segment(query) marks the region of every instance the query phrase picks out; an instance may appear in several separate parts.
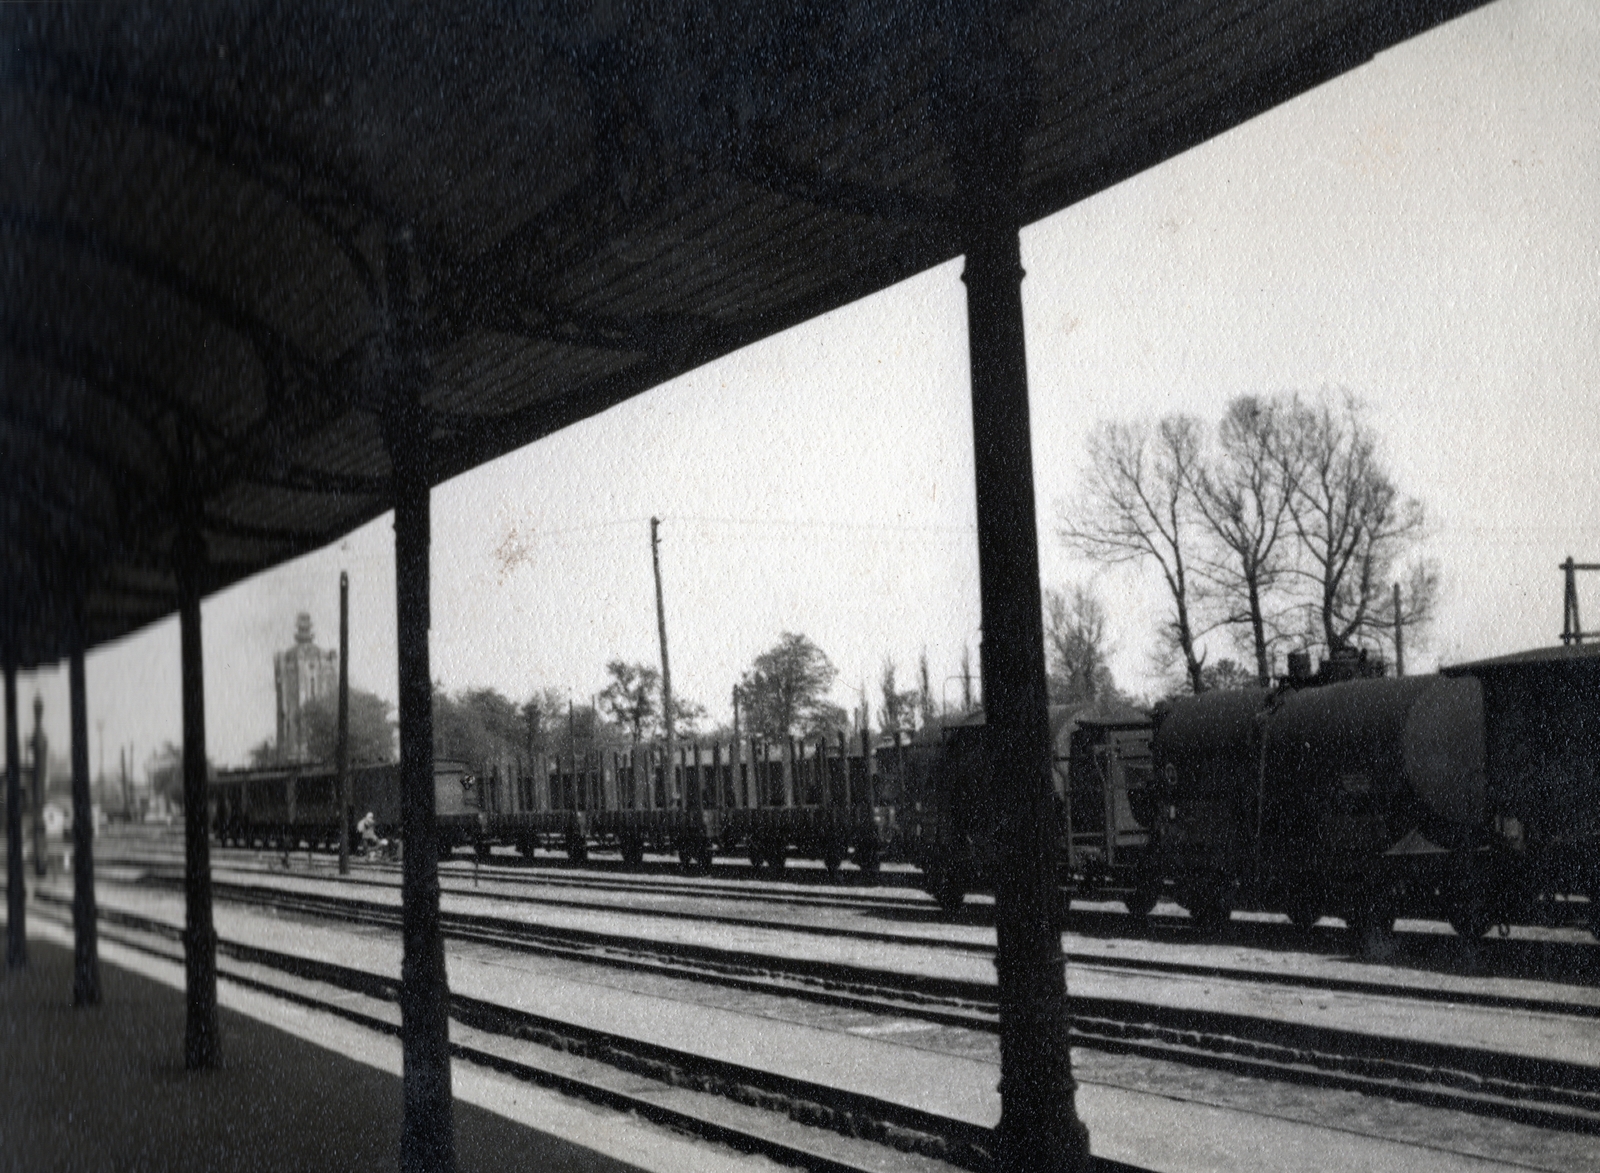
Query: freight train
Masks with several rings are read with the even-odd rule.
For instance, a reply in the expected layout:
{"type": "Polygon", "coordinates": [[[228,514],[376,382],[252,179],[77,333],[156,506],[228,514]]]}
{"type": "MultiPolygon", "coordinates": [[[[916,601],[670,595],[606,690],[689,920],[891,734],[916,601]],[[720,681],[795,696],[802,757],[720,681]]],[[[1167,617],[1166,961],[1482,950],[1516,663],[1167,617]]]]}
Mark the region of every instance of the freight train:
{"type": "MultiPolygon", "coordinates": [[[[1174,900],[1204,929],[1224,924],[1234,909],[1278,910],[1303,927],[1326,915],[1341,916],[1363,938],[1386,933],[1400,915],[1442,916],[1473,938],[1514,920],[1594,918],[1600,875],[1600,647],[1584,645],[1535,651],[1447,668],[1438,675],[1394,679],[1358,653],[1334,656],[1313,673],[1305,654],[1291,656],[1289,674],[1272,687],[1219,691],[1172,700],[1147,713],[1052,709],[1060,879],[1069,894],[1119,899],[1141,919],[1162,899],[1174,900]]],[[[994,880],[1000,819],[988,782],[981,713],[925,737],[804,739],[680,747],[669,765],[658,751],[537,758],[531,770],[437,763],[440,850],[510,844],[526,855],[552,848],[580,861],[599,848],[637,866],[647,852],[675,854],[687,870],[705,870],[719,853],[777,871],[791,858],[810,857],[835,870],[847,858],[869,873],[890,857],[918,865],[924,886],[949,910],[994,880]]],[[[213,828],[225,842],[334,844],[339,821],[331,769],[221,773],[213,785],[213,828]]],[[[354,770],[352,821],[371,809],[385,837],[399,835],[395,766],[354,770]]]]}
{"type": "MultiPolygon", "coordinates": [[[[660,752],[535,756],[532,769],[436,762],[439,851],[470,845],[484,856],[499,844],[531,857],[538,850],[563,852],[577,862],[594,850],[616,851],[627,865],[638,866],[647,852],[676,855],[686,871],[706,871],[716,855],[746,857],[755,867],[780,872],[789,859],[811,858],[832,872],[848,859],[863,872],[874,873],[883,859],[908,859],[922,867],[926,885],[946,906],[959,907],[966,892],[985,883],[990,861],[982,820],[982,715],[919,738],[743,739],[736,745],[686,745],[674,753],[670,769],[660,752]]],[[[1151,838],[1135,812],[1149,806],[1148,720],[1133,709],[1110,715],[1054,708],[1057,786],[1063,820],[1064,881],[1088,891],[1113,890],[1137,877],[1151,838]]],[[[223,771],[211,783],[212,832],[226,845],[333,848],[340,830],[336,777],[330,766],[223,771]]],[[[371,810],[379,836],[393,840],[400,835],[397,766],[362,766],[351,770],[351,824],[371,810]]]]}

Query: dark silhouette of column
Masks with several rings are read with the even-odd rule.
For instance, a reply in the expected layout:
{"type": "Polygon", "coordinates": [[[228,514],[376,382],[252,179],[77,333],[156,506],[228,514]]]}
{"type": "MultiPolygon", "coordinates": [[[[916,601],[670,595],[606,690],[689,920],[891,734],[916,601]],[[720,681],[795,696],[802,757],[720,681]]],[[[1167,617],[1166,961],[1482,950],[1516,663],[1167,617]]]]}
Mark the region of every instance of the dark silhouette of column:
{"type": "Polygon", "coordinates": [[[194,507],[199,503],[190,497],[174,550],[174,566],[178,589],[181,651],[182,755],[184,809],[186,925],[183,936],[185,954],[186,1002],[185,1064],[190,1070],[216,1067],[220,1058],[220,1036],[217,1010],[216,967],[217,942],[213,919],[209,853],[201,607],[207,552],[194,507]]]}
{"type": "Polygon", "coordinates": [[[348,587],[348,574],[342,571],[340,577],[339,669],[337,720],[337,791],[340,816],[338,870],[340,875],[348,875],[350,870],[351,810],[352,799],[349,772],[349,732],[348,709],[349,694],[348,659],[349,652],[348,587]]]}
{"type": "Polygon", "coordinates": [[[429,661],[430,486],[428,456],[430,420],[419,398],[427,377],[415,331],[409,276],[412,260],[409,240],[401,236],[389,250],[391,368],[382,423],[392,468],[397,598],[401,815],[404,850],[402,878],[403,946],[401,997],[403,1072],[403,1113],[400,1158],[401,1173],[450,1173],[454,1168],[453,1113],[448,1029],[449,996],[439,915],[438,842],[433,772],[432,689],[429,661]]]}
{"type": "Polygon", "coordinates": [[[25,967],[27,963],[26,934],[26,895],[23,851],[21,771],[17,703],[17,664],[9,646],[4,653],[5,728],[7,757],[6,794],[7,840],[7,966],[12,969],[25,967]]]}
{"type": "Polygon", "coordinates": [[[42,729],[43,696],[36,693],[34,703],[34,730],[32,740],[32,836],[35,875],[42,880],[48,873],[48,851],[44,816],[45,794],[49,773],[48,740],[42,729]]]}
{"type": "Polygon", "coordinates": [[[74,861],[74,889],[73,912],[75,951],[73,1001],[76,1006],[97,1005],[100,1001],[97,938],[97,907],[94,886],[93,852],[94,822],[89,779],[89,756],[84,649],[80,626],[80,636],[71,654],[69,667],[74,861]]]}
{"type": "Polygon", "coordinates": [[[993,799],[1000,818],[995,906],[1001,1067],[997,1167],[1004,1173],[1064,1173],[1087,1167],[1088,1133],[1077,1116],[1070,1057],[1052,773],[1023,314],[1017,193],[1024,143],[1037,106],[1027,65],[1009,46],[1000,7],[974,9],[964,32],[966,53],[953,53],[940,98],[952,126],[952,160],[962,191],[961,237],[967,292],[982,626],[981,675],[986,718],[984,735],[993,799]]]}
{"type": "Polygon", "coordinates": [[[1076,1116],[1070,1060],[1053,793],[1022,308],[1019,242],[1014,224],[976,226],[969,240],[964,281],[967,285],[973,404],[983,638],[981,668],[991,782],[1002,819],[996,910],[1001,1062],[1001,1170],[1079,1170],[1087,1163],[1087,1131],[1076,1116]]]}

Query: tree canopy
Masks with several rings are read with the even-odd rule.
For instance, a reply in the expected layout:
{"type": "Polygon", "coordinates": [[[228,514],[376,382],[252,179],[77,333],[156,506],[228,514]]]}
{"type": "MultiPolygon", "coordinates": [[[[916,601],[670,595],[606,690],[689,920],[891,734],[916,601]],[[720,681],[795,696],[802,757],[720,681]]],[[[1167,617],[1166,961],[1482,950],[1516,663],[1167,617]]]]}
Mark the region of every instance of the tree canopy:
{"type": "MultiPolygon", "coordinates": [[[[351,686],[348,699],[349,761],[354,764],[391,762],[395,760],[395,727],[392,704],[373,693],[351,686]]],[[[302,717],[307,733],[308,756],[314,761],[330,763],[337,759],[337,694],[315,698],[305,706],[302,717]]]]}
{"type": "Polygon", "coordinates": [[[825,653],[802,633],[783,632],[777,645],[758,655],[740,680],[739,693],[750,731],[771,739],[829,733],[843,727],[847,718],[842,708],[826,699],[838,672],[825,653]]]}
{"type": "Polygon", "coordinates": [[[599,695],[599,705],[609,718],[628,732],[634,745],[651,736],[661,724],[660,691],[660,674],[655,668],[643,664],[612,660],[605,666],[611,681],[599,695]]]}

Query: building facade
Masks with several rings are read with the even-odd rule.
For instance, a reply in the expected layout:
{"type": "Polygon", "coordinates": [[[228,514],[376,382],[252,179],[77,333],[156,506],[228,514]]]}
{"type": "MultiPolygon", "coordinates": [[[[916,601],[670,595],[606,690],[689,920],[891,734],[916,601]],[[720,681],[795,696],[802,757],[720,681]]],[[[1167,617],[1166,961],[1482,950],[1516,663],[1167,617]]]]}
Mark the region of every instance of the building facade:
{"type": "Polygon", "coordinates": [[[302,613],[297,616],[294,646],[274,655],[274,669],[277,701],[277,747],[280,761],[301,762],[309,760],[308,730],[305,718],[306,707],[321,697],[336,697],[338,682],[338,652],[331,650],[324,651],[315,645],[310,614],[302,613]]]}

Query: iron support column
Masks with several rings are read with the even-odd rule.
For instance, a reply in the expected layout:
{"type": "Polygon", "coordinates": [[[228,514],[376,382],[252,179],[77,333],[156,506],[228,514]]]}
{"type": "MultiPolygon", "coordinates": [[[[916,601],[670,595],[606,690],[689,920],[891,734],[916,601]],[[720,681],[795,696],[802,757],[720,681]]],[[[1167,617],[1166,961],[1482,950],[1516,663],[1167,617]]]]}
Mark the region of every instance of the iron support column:
{"type": "Polygon", "coordinates": [[[339,843],[338,870],[340,875],[348,875],[350,870],[351,811],[352,798],[349,771],[349,735],[348,712],[349,689],[348,664],[349,647],[348,632],[348,574],[342,571],[340,577],[339,683],[337,709],[337,763],[339,818],[339,843]]]}
{"type": "Polygon", "coordinates": [[[7,966],[12,969],[25,967],[27,963],[26,934],[26,895],[23,850],[20,751],[17,704],[17,665],[9,647],[5,653],[4,670],[5,713],[7,764],[6,789],[7,843],[7,966]]]}
{"type": "Polygon", "coordinates": [[[185,847],[186,925],[184,935],[186,990],[185,1066],[190,1070],[216,1067],[220,1059],[220,1037],[217,1008],[216,937],[213,920],[209,849],[201,606],[207,550],[195,518],[186,518],[173,552],[178,592],[181,648],[182,752],[185,847]]]}
{"type": "Polygon", "coordinates": [[[428,460],[429,418],[418,400],[422,373],[414,364],[401,366],[382,421],[392,466],[398,631],[401,817],[404,846],[402,881],[403,949],[401,994],[403,1069],[403,1114],[400,1159],[401,1173],[449,1173],[454,1167],[453,1112],[448,1030],[448,990],[439,912],[438,847],[433,765],[432,690],[429,661],[430,515],[428,460]]]}
{"type": "Polygon", "coordinates": [[[94,826],[89,777],[89,754],[84,651],[80,625],[80,637],[70,656],[69,675],[72,773],[74,890],[73,911],[75,950],[73,1001],[76,1006],[97,1005],[100,1001],[97,941],[97,909],[94,885],[93,850],[94,826]]]}
{"type": "Polygon", "coordinates": [[[34,701],[34,730],[32,740],[32,809],[33,813],[32,830],[34,869],[36,877],[42,880],[48,875],[48,852],[44,819],[45,791],[49,774],[48,740],[42,729],[43,699],[37,692],[34,701]]]}
{"type": "Polygon", "coordinates": [[[1076,1114],[1070,1060],[1053,795],[1022,302],[1020,250],[1015,221],[997,216],[970,227],[963,280],[967,288],[983,641],[981,659],[990,782],[1002,821],[995,907],[1001,1063],[998,1167],[1008,1173],[1081,1170],[1087,1163],[1088,1133],[1076,1114]]]}

